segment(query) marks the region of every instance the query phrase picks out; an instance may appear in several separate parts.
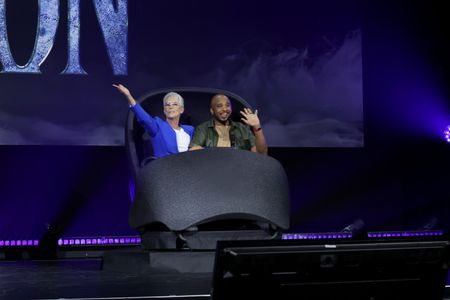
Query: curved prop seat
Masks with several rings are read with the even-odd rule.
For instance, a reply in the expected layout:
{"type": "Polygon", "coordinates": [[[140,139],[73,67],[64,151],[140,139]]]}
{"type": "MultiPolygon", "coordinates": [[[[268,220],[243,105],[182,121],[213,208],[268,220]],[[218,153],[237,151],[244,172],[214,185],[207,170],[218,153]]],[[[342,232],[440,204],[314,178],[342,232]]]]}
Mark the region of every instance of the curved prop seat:
{"type": "Polygon", "coordinates": [[[162,223],[170,230],[177,231],[182,231],[192,226],[218,220],[235,219],[242,219],[268,223],[286,230],[289,226],[289,195],[287,178],[283,168],[278,161],[270,157],[246,151],[227,148],[211,148],[163,157],[150,162],[141,169],[137,177],[134,202],[130,211],[130,225],[134,228],[141,229],[153,224],[162,223]]]}
{"type": "MultiPolygon", "coordinates": [[[[249,104],[240,96],[228,91],[210,88],[192,87],[176,87],[150,91],[138,99],[138,101],[144,109],[153,116],[158,116],[163,119],[165,118],[162,107],[162,100],[165,94],[173,91],[181,94],[185,100],[186,110],[181,116],[180,123],[196,126],[212,117],[209,110],[211,97],[216,94],[222,94],[227,95],[232,103],[233,111],[231,115],[231,119],[238,122],[242,119],[240,112],[244,107],[251,108],[249,104]]],[[[125,141],[131,174],[132,180],[134,183],[138,173],[147,159],[153,157],[153,149],[151,139],[137,120],[135,114],[131,110],[128,112],[125,130],[125,141]]],[[[132,187],[130,192],[135,193],[132,187]]]]}

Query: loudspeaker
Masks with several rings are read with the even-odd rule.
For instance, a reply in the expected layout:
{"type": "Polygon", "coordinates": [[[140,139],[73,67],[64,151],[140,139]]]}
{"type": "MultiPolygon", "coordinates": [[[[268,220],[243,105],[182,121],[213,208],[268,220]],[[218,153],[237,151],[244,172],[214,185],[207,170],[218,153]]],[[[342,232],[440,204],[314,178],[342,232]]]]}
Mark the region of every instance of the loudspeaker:
{"type": "Polygon", "coordinates": [[[443,299],[448,270],[449,244],[448,240],[403,239],[401,240],[370,240],[356,241],[348,240],[294,241],[290,240],[272,241],[225,241],[217,243],[212,290],[212,300],[229,299],[348,299],[437,299],[443,299]]]}

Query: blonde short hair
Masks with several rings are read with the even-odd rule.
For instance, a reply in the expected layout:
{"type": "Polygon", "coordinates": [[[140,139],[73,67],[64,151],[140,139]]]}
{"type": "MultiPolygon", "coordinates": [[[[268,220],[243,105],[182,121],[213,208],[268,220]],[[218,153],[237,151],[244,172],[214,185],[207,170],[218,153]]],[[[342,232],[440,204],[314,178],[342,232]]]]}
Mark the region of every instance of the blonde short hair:
{"type": "Polygon", "coordinates": [[[176,98],[177,102],[179,103],[181,107],[184,107],[184,98],[183,100],[182,96],[175,92],[170,92],[166,94],[163,99],[163,104],[165,105],[168,99],[171,98],[176,98]]]}

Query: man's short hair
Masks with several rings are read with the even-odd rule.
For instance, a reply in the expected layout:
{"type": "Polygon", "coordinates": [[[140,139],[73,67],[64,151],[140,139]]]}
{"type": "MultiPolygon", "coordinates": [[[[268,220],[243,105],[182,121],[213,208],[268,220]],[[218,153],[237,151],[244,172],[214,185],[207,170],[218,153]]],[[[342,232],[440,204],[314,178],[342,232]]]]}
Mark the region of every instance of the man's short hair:
{"type": "Polygon", "coordinates": [[[170,92],[166,94],[163,99],[163,104],[165,105],[168,99],[171,98],[175,98],[182,108],[183,106],[184,108],[184,100],[181,95],[175,92],[170,92]]]}
{"type": "Polygon", "coordinates": [[[212,96],[210,101],[210,105],[211,107],[214,100],[215,99],[219,97],[225,97],[231,104],[231,101],[229,97],[227,95],[223,94],[216,94],[212,96]]]}

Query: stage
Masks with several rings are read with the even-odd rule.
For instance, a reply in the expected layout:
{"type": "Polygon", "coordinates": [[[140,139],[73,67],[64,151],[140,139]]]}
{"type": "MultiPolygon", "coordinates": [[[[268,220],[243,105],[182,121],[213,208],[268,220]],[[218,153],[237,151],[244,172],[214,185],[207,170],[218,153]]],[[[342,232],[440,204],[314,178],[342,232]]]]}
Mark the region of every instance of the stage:
{"type": "Polygon", "coordinates": [[[77,259],[66,259],[35,261],[31,260],[13,261],[0,261],[0,299],[7,299],[169,299],[173,298],[194,299],[209,299],[211,284],[212,272],[198,273],[177,273],[165,271],[157,268],[147,271],[112,271],[102,270],[102,258],[79,258],[77,259]]]}
{"type": "MultiPolygon", "coordinates": [[[[187,299],[210,299],[212,273],[188,273],[184,274],[156,273],[113,272],[100,270],[101,259],[64,259],[55,261],[18,261],[10,262],[0,261],[0,299],[128,299],[172,299],[176,298],[187,299]]],[[[450,299],[450,286],[446,286],[445,299],[450,299]]]]}
{"type": "MultiPolygon", "coordinates": [[[[217,294],[215,275],[227,272],[214,272],[218,256],[215,241],[225,241],[226,231],[242,230],[240,238],[262,239],[254,233],[242,234],[244,230],[262,230],[269,240],[285,235],[293,239],[333,239],[365,240],[403,237],[422,238],[422,232],[439,232],[449,244],[450,217],[450,45],[448,41],[450,22],[444,1],[229,1],[148,1],[144,0],[60,1],[0,0],[0,299],[209,299],[217,294]],[[165,120],[165,92],[179,92],[183,108],[173,128],[177,134],[179,125],[199,126],[212,117],[211,98],[224,93],[229,99],[225,130],[226,145],[235,148],[237,135],[231,132],[231,122],[242,122],[241,108],[259,112],[259,126],[249,126],[248,147],[264,131],[269,156],[233,149],[207,149],[182,153],[170,128],[172,154],[154,160],[154,135],[142,126],[130,104],[112,85],[124,84],[149,116],[165,120]],[[238,220],[250,223],[226,224],[238,220]]],[[[406,294],[392,299],[437,299],[443,293],[450,251],[408,255],[361,255],[357,246],[352,251],[348,271],[333,263],[342,254],[325,247],[323,261],[316,259],[312,280],[304,268],[311,260],[306,256],[283,261],[283,266],[299,268],[293,272],[273,272],[269,274],[304,276],[305,285],[329,283],[321,272],[326,272],[343,294],[351,290],[345,300],[355,300],[357,292],[348,287],[359,284],[358,293],[375,280],[375,289],[386,274],[397,276],[391,283],[406,294]],[[438,297],[421,297],[415,294],[416,281],[439,282],[438,297]],[[419,268],[425,260],[441,278],[421,276],[431,269],[419,268]],[[374,272],[374,256],[385,262],[383,272],[374,272]],[[360,284],[359,273],[382,275],[360,284]],[[445,252],[446,259],[428,260],[445,252]]],[[[243,258],[232,266],[240,271],[252,258],[243,258]]],[[[258,262],[260,268],[277,265],[270,259],[258,262]]],[[[450,300],[450,281],[447,277],[444,299],[450,300]]],[[[268,287],[257,279],[254,291],[268,287]]],[[[326,290],[331,296],[316,299],[343,299],[326,290]]],[[[309,299],[306,293],[296,293],[302,300],[309,299]]],[[[360,298],[379,300],[382,296],[360,298]]],[[[228,287],[222,290],[242,292],[228,287]]],[[[225,299],[246,298],[242,295],[225,299]]]]}
{"type": "MultiPolygon", "coordinates": [[[[21,258],[16,251],[16,260],[10,253],[0,260],[0,299],[173,299],[177,298],[188,299],[210,299],[213,285],[214,272],[217,267],[217,251],[181,250],[147,250],[139,245],[116,247],[73,247],[59,248],[57,259],[39,260],[29,258],[29,253],[22,248],[21,258]]],[[[292,259],[278,259],[271,250],[270,257],[257,265],[264,271],[287,262],[289,266],[302,265],[301,269],[308,270],[308,263],[298,261],[294,264],[292,259]]],[[[308,245],[330,243],[331,239],[318,240],[309,235],[307,240],[300,241],[296,240],[287,241],[288,244],[308,245]]],[[[347,271],[339,276],[344,280],[338,285],[348,293],[353,292],[346,284],[347,271]]],[[[421,299],[424,297],[411,297],[411,291],[405,288],[405,297],[395,297],[395,299],[421,299]]],[[[305,293],[302,299],[329,299],[322,296],[305,293]]],[[[236,289],[238,299],[250,299],[241,289],[236,289]]],[[[447,279],[444,299],[450,299],[450,286],[447,279]]],[[[353,243],[353,239],[347,238],[335,242],[344,244],[353,243]]],[[[357,271],[361,279],[365,273],[363,263],[357,271]]],[[[389,293],[374,299],[392,299],[389,293]]],[[[417,261],[428,260],[430,255],[424,254],[422,258],[418,257],[417,261]]],[[[266,241],[256,241],[256,244],[271,244],[266,241]]],[[[267,283],[257,283],[261,290],[267,283]]],[[[355,257],[359,258],[362,251],[358,250],[355,257]]],[[[389,259],[389,255],[384,254],[379,258],[384,257],[389,259]]],[[[312,257],[303,257],[309,262],[312,257]]],[[[381,267],[385,258],[379,261],[381,267]]],[[[246,261],[241,261],[240,265],[244,265],[246,261]]],[[[354,297],[350,299],[368,299],[354,297]]],[[[371,253],[368,257],[374,257],[371,253]]]]}

